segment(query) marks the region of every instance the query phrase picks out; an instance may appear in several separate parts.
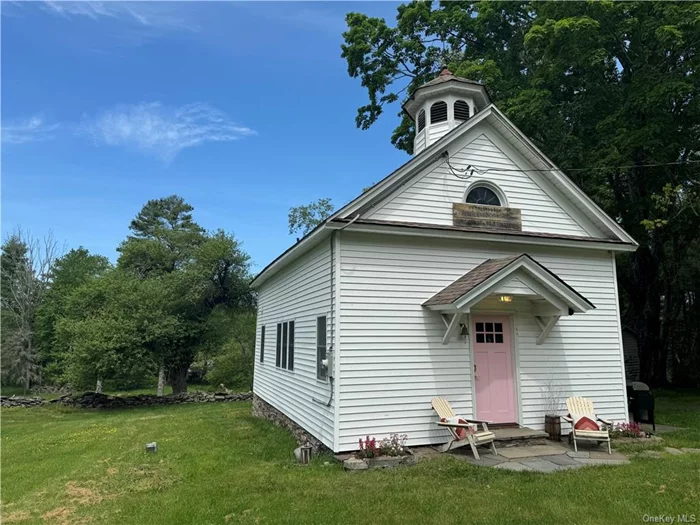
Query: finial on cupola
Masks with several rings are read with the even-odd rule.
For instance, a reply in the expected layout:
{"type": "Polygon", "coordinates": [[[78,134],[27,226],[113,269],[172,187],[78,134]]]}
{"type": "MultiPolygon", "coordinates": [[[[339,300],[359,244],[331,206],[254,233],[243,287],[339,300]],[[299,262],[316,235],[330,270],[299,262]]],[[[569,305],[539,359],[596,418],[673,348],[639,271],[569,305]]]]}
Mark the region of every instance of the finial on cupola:
{"type": "Polygon", "coordinates": [[[444,76],[453,76],[453,73],[449,70],[447,65],[443,63],[441,67],[441,72],[439,76],[441,77],[444,76]]]}

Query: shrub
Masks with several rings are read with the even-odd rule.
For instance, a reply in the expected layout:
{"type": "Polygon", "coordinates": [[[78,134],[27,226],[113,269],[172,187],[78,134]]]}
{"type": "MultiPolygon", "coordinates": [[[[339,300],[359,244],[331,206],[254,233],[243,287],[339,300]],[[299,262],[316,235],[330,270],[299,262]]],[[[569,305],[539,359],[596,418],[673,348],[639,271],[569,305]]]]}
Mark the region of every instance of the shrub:
{"type": "Polygon", "coordinates": [[[382,439],[379,446],[382,455],[393,456],[398,456],[406,454],[406,446],[407,434],[402,434],[400,435],[395,433],[390,435],[390,437],[382,439]]]}
{"type": "Polygon", "coordinates": [[[252,388],[253,365],[254,354],[245,351],[236,341],[230,341],[225,344],[221,353],[212,359],[211,369],[207,371],[205,378],[209,384],[217,386],[222,384],[229,388],[237,390],[248,390],[252,388]]]}
{"type": "Polygon", "coordinates": [[[648,436],[641,428],[640,424],[636,422],[629,423],[619,423],[615,424],[611,433],[613,437],[622,437],[643,438],[648,436]]]}

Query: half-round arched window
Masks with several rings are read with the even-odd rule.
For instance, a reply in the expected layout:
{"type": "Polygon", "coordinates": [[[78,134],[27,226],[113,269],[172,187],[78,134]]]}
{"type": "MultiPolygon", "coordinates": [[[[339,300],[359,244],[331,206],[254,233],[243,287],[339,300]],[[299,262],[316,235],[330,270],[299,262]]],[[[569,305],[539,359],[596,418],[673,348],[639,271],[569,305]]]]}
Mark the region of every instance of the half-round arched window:
{"type": "Polygon", "coordinates": [[[485,186],[477,186],[469,190],[466,199],[466,203],[496,206],[501,206],[501,201],[495,191],[485,186]]]}
{"type": "Polygon", "coordinates": [[[422,109],[418,114],[417,125],[417,130],[418,132],[422,131],[425,127],[426,121],[426,117],[425,110],[422,109]]]}
{"type": "Polygon", "coordinates": [[[454,104],[454,116],[455,120],[459,120],[463,121],[468,120],[470,116],[470,112],[468,104],[462,100],[457,100],[454,104]]]}
{"type": "Polygon", "coordinates": [[[440,101],[433,104],[430,109],[430,123],[432,124],[445,121],[447,120],[447,105],[444,101],[440,101]]]}

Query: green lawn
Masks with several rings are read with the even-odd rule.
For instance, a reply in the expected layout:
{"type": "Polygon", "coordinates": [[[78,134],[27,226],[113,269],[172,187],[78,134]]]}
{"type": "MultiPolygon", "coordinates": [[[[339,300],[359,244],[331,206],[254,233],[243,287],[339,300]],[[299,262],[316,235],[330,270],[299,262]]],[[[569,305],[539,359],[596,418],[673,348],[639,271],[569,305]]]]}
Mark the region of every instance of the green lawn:
{"type": "MultiPolygon", "coordinates": [[[[113,524],[197,524],[253,523],[386,524],[429,523],[558,524],[641,523],[644,515],[671,515],[695,513],[700,521],[700,455],[667,456],[660,459],[633,456],[631,465],[619,467],[595,467],[549,474],[507,472],[472,466],[446,455],[401,469],[347,474],[327,457],[316,458],[311,466],[297,466],[291,456],[296,443],[288,433],[250,416],[250,403],[169,406],[106,412],[84,411],[55,407],[2,410],[2,523],[113,524]],[[145,454],[143,444],[156,440],[160,449],[156,455],[145,454]]],[[[669,393],[659,397],[659,423],[686,425],[691,429],[667,436],[666,445],[700,447],[700,393],[681,395],[669,393]]]]}

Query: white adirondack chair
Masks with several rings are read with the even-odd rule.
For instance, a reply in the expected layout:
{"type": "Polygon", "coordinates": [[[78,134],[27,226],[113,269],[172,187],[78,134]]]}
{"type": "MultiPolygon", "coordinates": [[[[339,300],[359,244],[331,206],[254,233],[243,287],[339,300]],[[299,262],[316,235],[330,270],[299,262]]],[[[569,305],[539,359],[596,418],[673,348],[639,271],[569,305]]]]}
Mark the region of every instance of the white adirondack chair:
{"type": "Polygon", "coordinates": [[[592,401],[590,399],[579,397],[571,397],[566,400],[566,407],[570,416],[563,416],[564,420],[572,424],[572,435],[575,452],[577,450],[577,440],[584,440],[600,442],[607,442],[609,455],[611,452],[611,441],[608,428],[603,428],[600,430],[577,430],[573,428],[574,421],[571,415],[582,416],[586,416],[595,421],[599,421],[608,426],[612,426],[612,421],[606,420],[596,415],[594,409],[592,401]]]}
{"type": "MultiPolygon", "coordinates": [[[[440,421],[436,422],[439,426],[446,427],[450,432],[453,438],[448,442],[440,447],[440,452],[445,452],[469,444],[476,459],[480,459],[476,446],[491,444],[491,451],[497,456],[497,451],[494,442],[495,435],[488,430],[488,422],[479,420],[469,419],[459,416],[459,418],[470,423],[480,424],[482,425],[483,430],[474,432],[473,425],[453,423],[440,421]],[[460,437],[457,433],[458,428],[462,428],[466,430],[466,437],[460,437]]],[[[439,419],[446,419],[457,417],[448,401],[443,398],[436,397],[431,400],[432,407],[438,415],[439,419]]]]}

